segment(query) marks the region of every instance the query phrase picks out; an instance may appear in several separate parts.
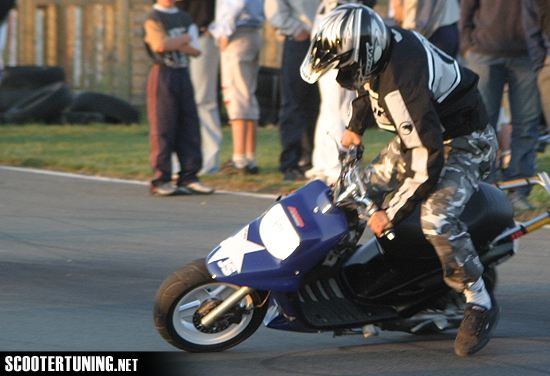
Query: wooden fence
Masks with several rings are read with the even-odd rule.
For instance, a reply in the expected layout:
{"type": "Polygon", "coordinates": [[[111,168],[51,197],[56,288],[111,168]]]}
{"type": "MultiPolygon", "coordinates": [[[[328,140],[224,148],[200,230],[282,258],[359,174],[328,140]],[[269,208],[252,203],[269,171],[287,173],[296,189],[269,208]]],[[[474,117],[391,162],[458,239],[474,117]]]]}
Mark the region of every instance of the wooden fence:
{"type": "MultiPolygon", "coordinates": [[[[17,7],[10,16],[8,23],[8,34],[4,57],[5,65],[24,65],[61,66],[65,69],[67,81],[73,90],[82,91],[92,91],[115,95],[137,105],[145,104],[145,87],[146,79],[151,63],[143,44],[143,23],[145,14],[152,4],[152,0],[18,0],[17,7]]],[[[261,61],[264,66],[278,66],[280,59],[280,40],[275,36],[272,28],[266,23],[263,51],[261,61]]]]}

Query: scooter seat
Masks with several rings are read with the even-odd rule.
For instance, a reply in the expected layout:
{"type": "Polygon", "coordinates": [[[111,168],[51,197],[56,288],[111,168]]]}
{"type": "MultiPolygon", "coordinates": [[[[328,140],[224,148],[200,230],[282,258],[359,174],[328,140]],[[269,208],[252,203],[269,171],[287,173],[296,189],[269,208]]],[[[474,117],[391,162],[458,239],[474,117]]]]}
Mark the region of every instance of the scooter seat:
{"type": "MultiPolygon", "coordinates": [[[[460,218],[466,225],[476,248],[487,244],[506,229],[514,225],[513,217],[514,213],[512,205],[503,191],[487,183],[481,183],[478,190],[474,193],[466,205],[460,218]]],[[[408,217],[395,227],[395,238],[390,241],[384,238],[379,239],[386,253],[392,253],[401,258],[432,258],[437,257],[433,248],[424,236],[420,223],[420,217],[421,205],[417,205],[415,211],[408,217]]]]}

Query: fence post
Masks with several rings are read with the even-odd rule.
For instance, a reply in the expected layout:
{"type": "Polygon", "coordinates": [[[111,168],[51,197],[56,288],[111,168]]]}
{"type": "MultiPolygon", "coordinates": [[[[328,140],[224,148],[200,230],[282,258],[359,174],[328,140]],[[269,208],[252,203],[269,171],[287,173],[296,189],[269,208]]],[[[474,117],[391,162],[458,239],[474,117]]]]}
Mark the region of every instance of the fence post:
{"type": "Polygon", "coordinates": [[[116,4],[117,10],[115,14],[118,32],[116,37],[117,55],[118,60],[116,65],[117,87],[116,91],[119,97],[127,100],[131,100],[131,96],[132,86],[131,82],[132,72],[132,65],[131,60],[132,56],[131,51],[131,11],[130,0],[116,0],[116,4]]]}
{"type": "Polygon", "coordinates": [[[35,44],[34,40],[35,34],[35,15],[36,7],[35,0],[19,0],[17,5],[18,9],[18,19],[17,32],[19,36],[18,47],[17,52],[19,64],[33,65],[35,62],[35,44]]]}
{"type": "Polygon", "coordinates": [[[58,37],[60,31],[58,25],[60,24],[59,11],[58,6],[54,4],[50,4],[47,6],[46,27],[46,41],[45,60],[46,64],[52,66],[58,64],[60,48],[59,49],[58,42],[59,42],[58,37]]]}

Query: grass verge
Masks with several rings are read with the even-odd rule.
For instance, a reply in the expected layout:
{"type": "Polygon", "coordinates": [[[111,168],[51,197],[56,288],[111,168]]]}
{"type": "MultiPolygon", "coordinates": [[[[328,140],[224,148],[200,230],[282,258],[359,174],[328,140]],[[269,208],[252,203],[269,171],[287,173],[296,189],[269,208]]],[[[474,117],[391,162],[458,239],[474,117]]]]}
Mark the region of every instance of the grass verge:
{"type": "MultiPolygon", "coordinates": [[[[150,177],[148,133],[149,129],[146,123],[128,126],[102,124],[80,125],[52,125],[30,124],[22,126],[0,125],[0,164],[31,167],[73,172],[85,174],[147,181],[150,177]]],[[[258,161],[261,171],[259,175],[239,176],[229,176],[217,174],[200,177],[204,182],[221,190],[247,191],[251,192],[281,194],[299,188],[303,183],[285,183],[278,169],[281,148],[278,130],[275,126],[259,128],[257,147],[258,161]]],[[[363,138],[366,148],[363,159],[365,163],[373,159],[393,136],[389,133],[377,129],[367,130],[363,138]]],[[[537,208],[537,213],[547,210],[550,205],[550,199],[542,187],[534,187],[529,199],[537,208]]],[[[230,127],[224,127],[221,154],[221,163],[230,159],[232,152],[230,127]]],[[[538,155],[538,170],[550,172],[550,151],[538,155]]]]}

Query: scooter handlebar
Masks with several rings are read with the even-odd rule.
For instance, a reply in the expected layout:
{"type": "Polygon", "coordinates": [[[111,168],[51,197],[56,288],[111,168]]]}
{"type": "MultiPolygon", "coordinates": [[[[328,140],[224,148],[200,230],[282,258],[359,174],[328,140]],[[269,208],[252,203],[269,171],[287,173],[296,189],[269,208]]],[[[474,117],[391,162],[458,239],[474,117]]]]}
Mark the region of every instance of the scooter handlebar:
{"type": "MultiPolygon", "coordinates": [[[[354,201],[362,203],[362,211],[360,206],[359,210],[361,215],[369,216],[378,209],[372,202],[372,201],[365,196],[365,190],[360,179],[359,175],[356,171],[356,162],[360,160],[364,151],[364,145],[359,145],[351,144],[346,152],[340,152],[340,160],[343,164],[343,171],[341,174],[340,178],[343,182],[345,175],[356,179],[356,184],[351,185],[337,196],[336,201],[343,201],[347,198],[352,198],[354,201]],[[354,192],[358,189],[361,197],[357,197],[354,192]],[[349,166],[352,166],[352,171],[348,170],[349,166]]],[[[393,228],[389,228],[384,231],[380,237],[383,237],[390,241],[395,238],[395,232],[393,228]]]]}
{"type": "Polygon", "coordinates": [[[382,233],[381,237],[383,237],[390,241],[394,239],[396,235],[393,227],[388,229],[387,229],[382,233]]]}

